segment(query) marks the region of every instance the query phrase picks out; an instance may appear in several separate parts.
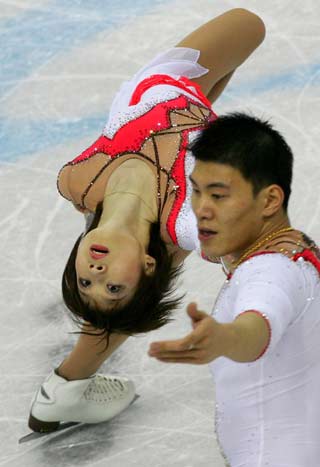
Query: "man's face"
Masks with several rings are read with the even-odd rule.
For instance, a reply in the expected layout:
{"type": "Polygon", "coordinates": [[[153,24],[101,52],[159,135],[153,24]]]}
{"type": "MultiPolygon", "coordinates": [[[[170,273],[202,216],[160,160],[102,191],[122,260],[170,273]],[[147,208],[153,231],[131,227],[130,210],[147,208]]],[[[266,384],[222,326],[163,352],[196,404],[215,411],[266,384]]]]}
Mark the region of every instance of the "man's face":
{"type": "Polygon", "coordinates": [[[245,180],[239,170],[228,165],[210,162],[197,161],[190,178],[193,186],[192,201],[192,207],[197,219],[202,252],[207,256],[223,256],[231,254],[237,258],[258,239],[263,226],[263,190],[254,198],[252,184],[245,180]]]}

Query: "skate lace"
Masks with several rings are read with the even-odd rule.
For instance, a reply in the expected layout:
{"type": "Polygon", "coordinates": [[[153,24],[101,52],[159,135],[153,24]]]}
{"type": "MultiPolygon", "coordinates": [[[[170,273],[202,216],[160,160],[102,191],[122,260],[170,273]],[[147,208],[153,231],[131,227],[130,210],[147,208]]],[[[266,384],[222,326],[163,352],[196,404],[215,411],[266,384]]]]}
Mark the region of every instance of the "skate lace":
{"type": "Polygon", "coordinates": [[[125,396],[126,388],[124,384],[120,380],[116,378],[102,376],[100,375],[96,375],[87,388],[84,393],[84,398],[89,401],[92,401],[104,403],[109,401],[113,401],[116,399],[120,399],[125,396]]]}

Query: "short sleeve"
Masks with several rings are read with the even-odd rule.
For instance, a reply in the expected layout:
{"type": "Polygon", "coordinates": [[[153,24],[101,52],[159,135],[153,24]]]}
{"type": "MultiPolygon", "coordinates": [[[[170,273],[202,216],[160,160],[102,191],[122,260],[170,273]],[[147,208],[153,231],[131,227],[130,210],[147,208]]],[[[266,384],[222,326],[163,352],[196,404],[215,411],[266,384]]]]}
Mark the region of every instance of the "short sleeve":
{"type": "Polygon", "coordinates": [[[236,282],[237,287],[232,314],[233,320],[239,315],[247,311],[254,310],[262,314],[264,318],[268,320],[271,333],[269,346],[267,352],[272,351],[280,340],[292,322],[299,317],[305,306],[306,302],[304,287],[304,279],[298,265],[288,258],[280,254],[270,254],[266,255],[261,255],[248,260],[239,267],[231,280],[236,282]]]}

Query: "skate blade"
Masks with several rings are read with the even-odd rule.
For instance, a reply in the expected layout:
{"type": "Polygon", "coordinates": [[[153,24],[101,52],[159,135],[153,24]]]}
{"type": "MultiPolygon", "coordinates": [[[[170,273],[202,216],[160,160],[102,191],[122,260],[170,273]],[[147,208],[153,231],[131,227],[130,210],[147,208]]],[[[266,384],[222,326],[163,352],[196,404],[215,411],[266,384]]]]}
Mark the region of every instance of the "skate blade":
{"type": "MultiPolygon", "coordinates": [[[[26,435],[19,439],[18,443],[21,444],[27,442],[46,436],[52,435],[59,432],[78,425],[85,425],[85,423],[79,422],[61,422],[59,426],[56,430],[49,432],[32,432],[26,435]]],[[[129,406],[133,404],[133,403],[141,396],[136,394],[133,399],[129,406]]]]}
{"type": "Polygon", "coordinates": [[[32,432],[27,435],[26,435],[19,439],[18,443],[21,444],[42,437],[52,435],[59,432],[71,427],[73,427],[82,424],[81,422],[67,422],[63,423],[60,423],[59,427],[55,430],[50,432],[32,432]]]}

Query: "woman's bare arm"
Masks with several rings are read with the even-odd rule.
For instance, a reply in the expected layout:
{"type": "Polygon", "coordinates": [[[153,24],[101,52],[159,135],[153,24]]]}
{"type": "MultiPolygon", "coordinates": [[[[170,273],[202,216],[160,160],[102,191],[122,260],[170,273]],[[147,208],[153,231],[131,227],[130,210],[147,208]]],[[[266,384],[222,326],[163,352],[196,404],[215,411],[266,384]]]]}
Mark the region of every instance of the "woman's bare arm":
{"type": "MultiPolygon", "coordinates": [[[[68,380],[75,380],[87,378],[95,373],[102,364],[129,336],[117,334],[111,334],[109,338],[109,344],[106,350],[106,338],[96,335],[96,336],[81,334],[76,344],[71,352],[58,368],[58,374],[68,380]]],[[[83,330],[98,333],[99,331],[89,327],[84,327],[83,330]]]]}

